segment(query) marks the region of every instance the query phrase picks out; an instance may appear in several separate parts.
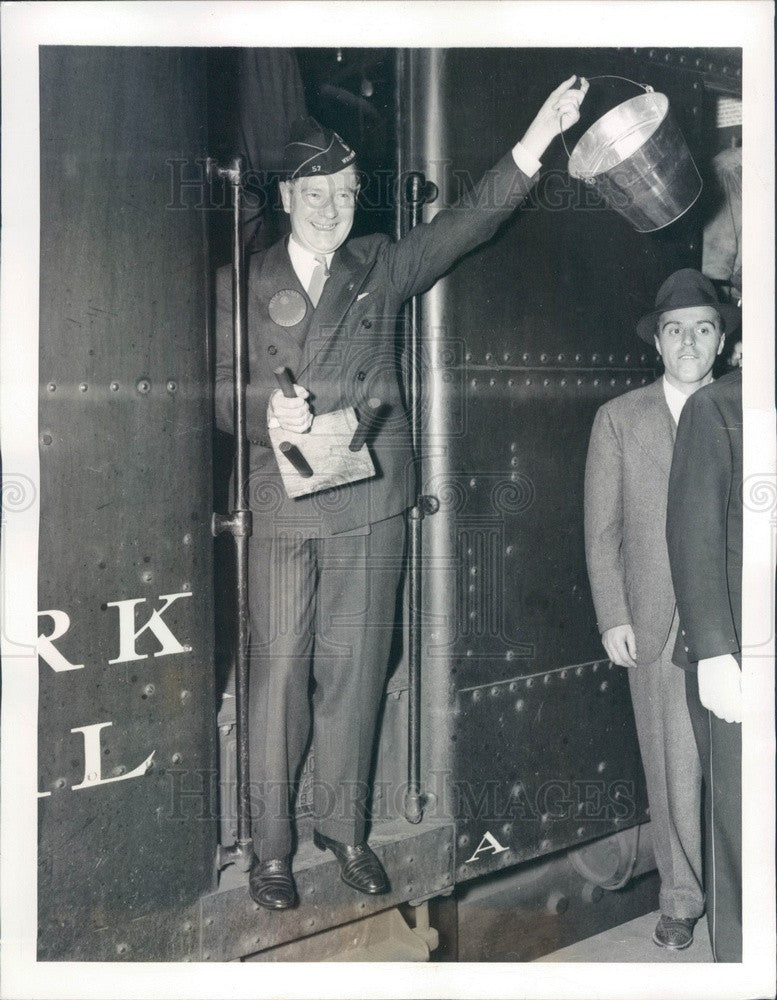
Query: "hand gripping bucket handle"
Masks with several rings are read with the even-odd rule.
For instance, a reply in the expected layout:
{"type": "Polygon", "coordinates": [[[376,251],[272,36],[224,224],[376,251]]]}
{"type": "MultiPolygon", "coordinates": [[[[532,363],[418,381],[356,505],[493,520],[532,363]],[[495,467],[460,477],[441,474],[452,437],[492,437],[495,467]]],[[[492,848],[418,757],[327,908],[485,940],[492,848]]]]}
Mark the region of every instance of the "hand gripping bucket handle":
{"type": "Polygon", "coordinates": [[[649,232],[664,228],[685,213],[696,201],[702,189],[702,181],[684,138],[671,113],[667,97],[648,86],[622,77],[597,76],[589,80],[608,78],[623,79],[643,89],[645,93],[621,103],[601,117],[582,135],[571,154],[563,142],[569,156],[569,174],[597,189],[608,206],[626,218],[638,232],[649,232]]]}

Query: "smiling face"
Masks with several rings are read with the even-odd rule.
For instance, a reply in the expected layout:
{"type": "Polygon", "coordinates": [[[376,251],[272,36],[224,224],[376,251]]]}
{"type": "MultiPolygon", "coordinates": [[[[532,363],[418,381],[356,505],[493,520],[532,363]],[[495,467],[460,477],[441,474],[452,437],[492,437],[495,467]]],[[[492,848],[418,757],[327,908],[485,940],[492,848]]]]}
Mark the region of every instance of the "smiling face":
{"type": "Polygon", "coordinates": [[[716,357],[722,351],[725,336],[720,315],[712,306],[695,306],[668,311],[661,314],[658,321],[658,332],[655,338],[656,347],[663,360],[666,378],[669,383],[687,394],[691,393],[703,383],[711,370],[716,357]]]}
{"type": "Polygon", "coordinates": [[[290,215],[292,235],[296,242],[313,253],[331,253],[339,248],[349,235],[353,223],[359,186],[357,173],[352,165],[334,174],[309,176],[282,182],[280,186],[284,210],[290,215]]]}

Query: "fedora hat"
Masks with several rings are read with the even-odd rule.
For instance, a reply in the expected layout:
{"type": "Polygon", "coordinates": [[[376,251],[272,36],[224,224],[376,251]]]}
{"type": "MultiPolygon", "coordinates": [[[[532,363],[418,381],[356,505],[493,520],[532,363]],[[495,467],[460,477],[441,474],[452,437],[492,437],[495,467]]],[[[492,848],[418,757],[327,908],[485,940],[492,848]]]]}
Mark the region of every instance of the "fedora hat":
{"type": "Polygon", "coordinates": [[[674,272],[661,285],[656,296],[655,308],[639,320],[636,327],[638,336],[648,344],[653,345],[657,329],[657,320],[662,313],[672,310],[698,306],[711,306],[721,315],[727,333],[733,332],[739,325],[741,318],[740,309],[735,305],[720,302],[712,282],[700,272],[694,269],[686,268],[674,272]]]}

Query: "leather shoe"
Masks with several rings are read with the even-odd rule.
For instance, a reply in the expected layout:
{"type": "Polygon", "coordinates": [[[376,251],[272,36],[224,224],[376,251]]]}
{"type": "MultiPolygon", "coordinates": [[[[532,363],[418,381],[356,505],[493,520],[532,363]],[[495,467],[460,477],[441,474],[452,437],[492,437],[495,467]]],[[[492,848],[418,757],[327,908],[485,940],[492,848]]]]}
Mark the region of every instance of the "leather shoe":
{"type": "Polygon", "coordinates": [[[662,914],[656,926],[653,936],[654,943],[662,947],[672,950],[682,950],[690,946],[693,940],[693,930],[697,918],[673,918],[662,914]]]}
{"type": "Polygon", "coordinates": [[[382,894],[388,892],[390,888],[387,876],[378,858],[365,842],[355,845],[348,845],[328,838],[314,830],[313,839],[315,846],[322,850],[328,849],[333,852],[340,865],[342,879],[346,884],[363,893],[370,894],[382,894]]]}
{"type": "Polygon", "coordinates": [[[297,895],[288,857],[261,862],[254,856],[249,874],[249,893],[254,902],[269,910],[282,910],[294,907],[297,903],[297,895]]]}

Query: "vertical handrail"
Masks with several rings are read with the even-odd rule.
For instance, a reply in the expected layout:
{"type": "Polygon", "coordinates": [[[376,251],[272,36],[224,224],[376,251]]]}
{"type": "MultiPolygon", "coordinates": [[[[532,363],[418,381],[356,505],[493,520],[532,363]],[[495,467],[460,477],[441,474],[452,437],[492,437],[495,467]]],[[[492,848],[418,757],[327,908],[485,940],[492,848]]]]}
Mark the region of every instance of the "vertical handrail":
{"type": "Polygon", "coordinates": [[[208,179],[218,177],[228,181],[231,189],[232,209],[232,306],[233,346],[233,403],[235,447],[235,506],[227,517],[213,514],[213,534],[229,531],[234,538],[237,600],[238,605],[235,662],[236,677],[235,684],[236,730],[237,837],[235,846],[220,849],[218,863],[220,868],[235,861],[244,871],[250,867],[252,856],[249,780],[248,721],[249,647],[250,625],[248,601],[248,549],[252,526],[252,518],[248,503],[248,445],[246,429],[246,385],[248,373],[248,352],[244,297],[244,255],[242,235],[242,190],[243,164],[241,157],[235,157],[226,168],[219,167],[211,158],[207,162],[208,179]]]}
{"type": "MultiPolygon", "coordinates": [[[[405,819],[412,823],[419,823],[423,817],[424,798],[421,791],[420,763],[421,749],[421,636],[422,526],[424,514],[419,485],[417,483],[415,504],[410,513],[409,554],[409,619],[408,682],[409,692],[408,715],[407,787],[404,804],[405,819]]],[[[416,475],[421,478],[421,422],[422,388],[420,344],[420,302],[417,294],[409,302],[409,349],[408,353],[409,395],[408,403],[411,417],[411,438],[416,475]]],[[[408,218],[410,231],[419,223],[421,210],[426,196],[426,183],[423,173],[413,172],[408,175],[406,186],[406,198],[409,208],[408,218]]]]}

